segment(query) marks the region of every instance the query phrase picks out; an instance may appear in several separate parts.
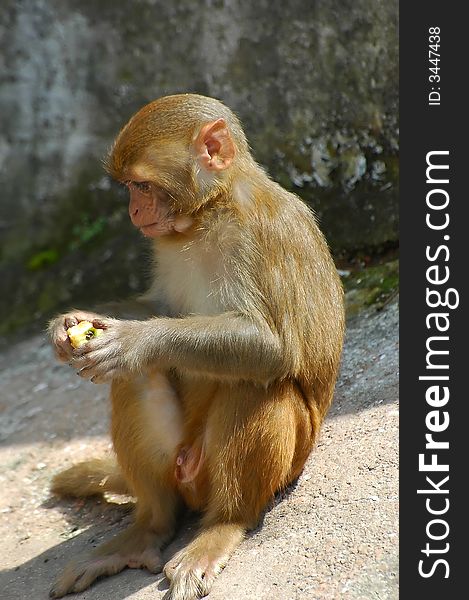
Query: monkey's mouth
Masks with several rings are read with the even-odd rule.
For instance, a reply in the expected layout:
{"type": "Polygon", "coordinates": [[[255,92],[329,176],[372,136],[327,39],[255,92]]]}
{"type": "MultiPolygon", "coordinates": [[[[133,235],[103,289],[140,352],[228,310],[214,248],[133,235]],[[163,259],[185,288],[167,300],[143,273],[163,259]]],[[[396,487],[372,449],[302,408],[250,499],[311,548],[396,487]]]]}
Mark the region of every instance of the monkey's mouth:
{"type": "Polygon", "coordinates": [[[166,227],[164,223],[159,222],[156,222],[145,225],[138,226],[140,231],[145,237],[153,237],[165,234],[168,228],[166,227]]]}

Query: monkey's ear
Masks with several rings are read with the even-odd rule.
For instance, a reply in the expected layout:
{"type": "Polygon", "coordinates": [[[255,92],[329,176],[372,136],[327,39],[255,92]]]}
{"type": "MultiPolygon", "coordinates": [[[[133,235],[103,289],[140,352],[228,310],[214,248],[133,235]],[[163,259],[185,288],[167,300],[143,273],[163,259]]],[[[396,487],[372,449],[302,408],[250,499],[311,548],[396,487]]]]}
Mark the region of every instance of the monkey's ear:
{"type": "Polygon", "coordinates": [[[210,170],[220,171],[226,169],[231,163],[235,154],[235,146],[227,125],[223,118],[220,118],[215,121],[210,122],[204,125],[195,139],[194,146],[198,160],[203,168],[210,170]]]}

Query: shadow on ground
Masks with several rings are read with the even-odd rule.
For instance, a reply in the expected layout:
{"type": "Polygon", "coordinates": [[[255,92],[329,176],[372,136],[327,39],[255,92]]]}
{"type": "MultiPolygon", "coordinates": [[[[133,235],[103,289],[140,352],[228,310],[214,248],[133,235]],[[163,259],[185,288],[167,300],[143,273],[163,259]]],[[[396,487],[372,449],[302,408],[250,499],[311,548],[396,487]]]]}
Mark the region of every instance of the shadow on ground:
{"type": "MultiPolygon", "coordinates": [[[[133,503],[118,505],[99,498],[91,498],[84,501],[62,500],[51,498],[42,504],[44,508],[53,508],[61,510],[70,526],[70,538],[54,546],[23,564],[12,569],[0,571],[0,589],[5,600],[24,600],[31,597],[30,592],[33,587],[40,594],[39,598],[47,598],[49,590],[55,579],[62,571],[66,564],[80,554],[86,553],[125,529],[131,523],[133,503]],[[79,505],[79,512],[69,510],[72,504],[79,505]],[[31,579],[42,582],[40,586],[31,584],[31,579]]],[[[90,599],[100,599],[102,593],[113,600],[122,600],[147,587],[154,591],[166,592],[169,588],[169,582],[163,574],[154,575],[144,570],[126,569],[127,573],[120,573],[118,579],[107,578],[106,582],[99,580],[88,590],[83,593],[90,599]]],[[[198,530],[199,515],[191,512],[187,512],[180,517],[180,524],[173,539],[163,550],[164,562],[168,561],[173,555],[189,543],[198,530]]],[[[296,480],[285,490],[277,495],[271,505],[265,512],[255,530],[248,532],[246,539],[250,539],[260,531],[267,513],[290,495],[298,485],[296,480]]],[[[81,598],[84,594],[74,594],[71,598],[81,598]]]]}

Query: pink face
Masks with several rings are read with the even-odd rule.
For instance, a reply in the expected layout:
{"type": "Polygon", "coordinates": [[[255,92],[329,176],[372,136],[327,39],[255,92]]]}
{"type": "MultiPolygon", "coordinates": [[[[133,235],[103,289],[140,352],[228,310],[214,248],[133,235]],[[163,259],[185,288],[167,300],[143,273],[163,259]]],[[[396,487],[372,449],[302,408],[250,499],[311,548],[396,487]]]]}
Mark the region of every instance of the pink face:
{"type": "Polygon", "coordinates": [[[130,191],[129,212],[129,216],[134,226],[138,228],[145,237],[153,238],[171,234],[176,232],[183,233],[189,229],[193,222],[190,217],[174,214],[170,211],[167,194],[164,191],[153,186],[151,182],[133,180],[125,182],[130,191]]]}

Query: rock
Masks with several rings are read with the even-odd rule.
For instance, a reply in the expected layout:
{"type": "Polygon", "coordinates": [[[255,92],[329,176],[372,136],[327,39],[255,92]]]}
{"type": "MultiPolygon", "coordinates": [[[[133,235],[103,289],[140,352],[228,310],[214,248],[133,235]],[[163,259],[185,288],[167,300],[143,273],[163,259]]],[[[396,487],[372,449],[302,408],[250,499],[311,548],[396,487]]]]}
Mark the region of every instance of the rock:
{"type": "Polygon", "coordinates": [[[358,248],[379,249],[397,241],[398,123],[397,0],[341,0],[275,3],[261,0],[255,3],[215,0],[200,4],[185,0],[175,3],[151,0],[96,3],[88,0],[24,2],[4,0],[0,17],[0,56],[3,79],[0,95],[0,181],[2,192],[0,223],[0,275],[8,292],[0,302],[0,312],[16,307],[7,326],[10,330],[71,303],[81,285],[70,276],[84,260],[95,265],[107,251],[113,253],[105,272],[87,272],[97,298],[144,287],[144,269],[138,270],[128,248],[144,251],[130,234],[125,215],[125,200],[103,175],[100,163],[117,131],[134,111],[157,96],[188,90],[220,98],[238,113],[243,122],[255,156],[281,184],[298,193],[316,210],[334,254],[351,254],[358,248]]]}

